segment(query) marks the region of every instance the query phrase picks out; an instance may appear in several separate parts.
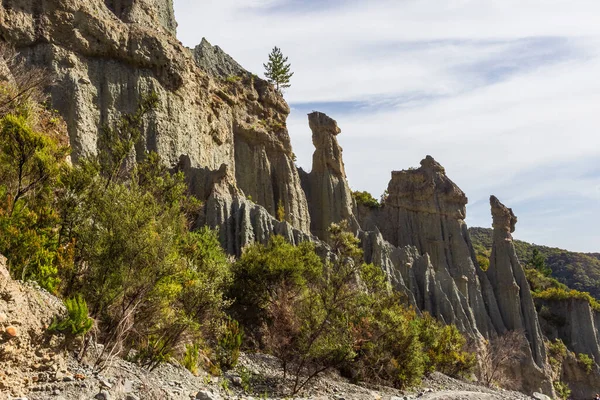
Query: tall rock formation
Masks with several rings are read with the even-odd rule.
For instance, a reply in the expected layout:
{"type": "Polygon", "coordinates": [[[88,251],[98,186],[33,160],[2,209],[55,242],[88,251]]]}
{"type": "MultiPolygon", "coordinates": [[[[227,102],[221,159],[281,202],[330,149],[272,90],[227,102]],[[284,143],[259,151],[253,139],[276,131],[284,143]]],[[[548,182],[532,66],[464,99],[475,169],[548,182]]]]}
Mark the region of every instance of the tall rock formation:
{"type": "Polygon", "coordinates": [[[327,230],[332,223],[338,223],[342,221],[347,221],[351,229],[357,231],[358,225],[354,212],[355,206],[347,180],[342,155],[342,149],[339,145],[336,137],[341,131],[335,120],[320,112],[314,112],[308,115],[309,124],[312,134],[312,140],[316,150],[313,154],[313,162],[310,174],[305,174],[303,187],[307,195],[311,218],[311,231],[318,237],[324,240],[327,238],[327,230]]]}
{"type": "Polygon", "coordinates": [[[546,360],[546,353],[541,329],[529,285],[522,267],[516,255],[511,233],[514,232],[517,219],[512,210],[503,205],[495,196],[491,196],[490,201],[493,220],[493,242],[489,268],[486,272],[495,293],[503,323],[509,330],[524,331],[530,344],[531,354],[538,367],[543,368],[546,360]]]}
{"type": "Polygon", "coordinates": [[[504,330],[503,324],[492,322],[498,314],[497,305],[486,277],[477,265],[465,222],[467,198],[463,192],[446,176],[444,168],[428,155],[421,163],[421,168],[402,171],[394,171],[388,187],[388,195],[381,209],[373,210],[373,215],[367,217],[368,224],[377,224],[385,239],[395,246],[415,246],[421,254],[428,254],[444,292],[451,299],[455,315],[465,318],[464,324],[488,338],[504,330]]]}

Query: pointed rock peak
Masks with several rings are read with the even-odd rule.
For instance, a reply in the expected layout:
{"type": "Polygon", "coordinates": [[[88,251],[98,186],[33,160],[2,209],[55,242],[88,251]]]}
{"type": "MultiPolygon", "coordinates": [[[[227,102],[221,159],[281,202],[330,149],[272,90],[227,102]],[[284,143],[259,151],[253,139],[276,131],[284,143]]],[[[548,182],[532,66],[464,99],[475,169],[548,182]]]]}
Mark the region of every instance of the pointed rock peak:
{"type": "Polygon", "coordinates": [[[514,214],[511,208],[507,207],[498,200],[498,198],[492,195],[490,199],[491,210],[493,219],[493,228],[510,233],[515,232],[515,226],[517,222],[517,218],[514,214]]]}
{"type": "Polygon", "coordinates": [[[320,112],[315,111],[309,114],[308,115],[310,129],[312,130],[313,134],[313,140],[316,136],[327,135],[327,136],[331,135],[335,136],[342,132],[338,126],[336,121],[325,114],[320,112]]]}
{"type": "Polygon", "coordinates": [[[237,76],[246,75],[249,73],[230,56],[218,46],[214,46],[203,37],[200,44],[195,47],[193,51],[193,55],[197,65],[206,72],[212,76],[225,79],[237,76]]]}
{"type": "MultiPolygon", "coordinates": [[[[313,112],[308,115],[310,129],[312,132],[312,138],[315,149],[313,156],[313,164],[312,173],[321,173],[327,169],[331,172],[341,177],[345,180],[345,171],[342,156],[342,149],[339,145],[336,137],[341,131],[336,121],[325,114],[320,112],[313,112]]],[[[346,182],[343,183],[347,186],[346,182]]]]}
{"type": "Polygon", "coordinates": [[[436,161],[435,160],[432,156],[428,155],[427,155],[425,159],[424,159],[420,162],[421,168],[425,170],[425,171],[429,171],[437,173],[441,173],[445,175],[445,170],[443,166],[436,161]]]}

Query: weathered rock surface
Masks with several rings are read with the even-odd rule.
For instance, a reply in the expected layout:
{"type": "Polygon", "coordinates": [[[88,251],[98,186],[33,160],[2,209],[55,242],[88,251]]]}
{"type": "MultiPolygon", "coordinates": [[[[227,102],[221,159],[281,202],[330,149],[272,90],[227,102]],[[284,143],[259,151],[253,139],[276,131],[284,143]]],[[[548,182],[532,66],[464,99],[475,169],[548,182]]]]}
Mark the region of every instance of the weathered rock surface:
{"type": "MultiPolygon", "coordinates": [[[[466,332],[477,332],[487,338],[491,337],[505,328],[501,325],[495,327],[490,316],[497,313],[497,305],[486,278],[476,266],[474,255],[464,220],[466,213],[467,197],[445,174],[444,168],[428,155],[421,163],[421,167],[417,169],[392,172],[392,178],[388,186],[388,196],[380,209],[371,210],[370,215],[361,215],[361,221],[365,225],[377,225],[381,231],[384,238],[392,244],[400,247],[409,245],[417,248],[420,254],[428,254],[435,271],[440,288],[453,305],[454,321],[462,321],[458,324],[467,327],[466,332]]],[[[437,296],[433,299],[439,299],[444,297],[437,296]]]]}
{"type": "Polygon", "coordinates": [[[311,172],[305,177],[303,186],[308,198],[308,202],[311,216],[311,230],[315,235],[324,240],[327,238],[327,230],[332,223],[338,223],[342,221],[347,221],[350,228],[355,231],[359,228],[355,215],[355,204],[347,180],[342,155],[342,149],[339,145],[336,137],[341,131],[335,120],[320,112],[314,112],[308,115],[310,129],[312,130],[312,140],[315,147],[311,172]]]}
{"type": "Polygon", "coordinates": [[[199,44],[193,50],[193,55],[199,67],[213,76],[233,80],[248,73],[244,68],[218,46],[212,46],[204,37],[199,44]]]}
{"type": "Polygon", "coordinates": [[[511,232],[514,232],[517,219],[510,208],[503,205],[495,196],[491,196],[490,201],[493,219],[494,237],[489,268],[486,272],[495,293],[502,320],[508,330],[525,331],[529,342],[531,353],[535,362],[541,369],[545,365],[546,353],[542,333],[532,296],[523,269],[518,260],[512,240],[511,232]]]}
{"type": "Polygon", "coordinates": [[[560,378],[561,381],[567,383],[571,391],[570,399],[581,400],[594,399],[596,394],[600,392],[600,370],[597,365],[593,366],[592,371],[586,371],[586,368],[582,366],[573,353],[568,353],[564,363],[560,378]]]}
{"type": "Polygon", "coordinates": [[[105,0],[107,7],[114,12],[117,17],[125,22],[133,23],[137,23],[148,26],[153,26],[158,30],[157,22],[171,34],[176,35],[177,23],[175,19],[173,4],[172,0],[105,0]]]}
{"type": "Polygon", "coordinates": [[[568,349],[578,354],[582,353],[594,358],[597,363],[600,359],[599,330],[600,313],[592,309],[588,301],[584,299],[570,298],[569,299],[553,300],[546,300],[536,299],[536,305],[539,312],[540,321],[543,333],[550,339],[561,339],[568,349]]]}
{"type": "Polygon", "coordinates": [[[290,140],[284,123],[290,108],[272,86],[248,73],[230,83],[221,76],[213,76],[218,62],[228,65],[227,57],[215,58],[205,57],[210,51],[208,42],[200,45],[206,51],[194,53],[180,44],[172,33],[174,25],[169,22],[172,15],[172,3],[167,0],[44,0],[33,2],[6,0],[0,7],[0,37],[12,44],[32,63],[46,67],[56,76],[57,83],[51,90],[52,106],[58,110],[67,122],[74,159],[96,153],[99,134],[103,125],[112,123],[124,113],[133,112],[143,94],[155,92],[159,99],[157,107],[144,118],[142,142],[136,147],[137,159],[143,158],[148,151],[156,151],[167,165],[175,166],[184,160],[197,194],[203,200],[207,199],[212,188],[203,184],[224,164],[228,166],[237,180],[230,183],[241,189],[240,196],[250,196],[274,217],[281,201],[288,223],[309,234],[310,222],[307,203],[293,159],[290,140]]]}

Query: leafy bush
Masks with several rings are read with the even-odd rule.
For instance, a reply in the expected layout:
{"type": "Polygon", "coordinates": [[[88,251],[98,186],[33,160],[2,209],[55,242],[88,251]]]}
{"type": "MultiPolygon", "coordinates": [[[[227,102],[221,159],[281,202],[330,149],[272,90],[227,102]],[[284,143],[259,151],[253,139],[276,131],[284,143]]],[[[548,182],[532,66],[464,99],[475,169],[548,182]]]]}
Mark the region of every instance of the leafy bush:
{"type": "Polygon", "coordinates": [[[87,304],[83,298],[79,295],[70,299],[66,299],[64,302],[68,313],[67,317],[61,320],[55,319],[49,327],[48,330],[51,332],[58,332],[75,337],[85,335],[93,326],[94,321],[89,316],[87,304]]]}
{"type": "Polygon", "coordinates": [[[490,263],[489,257],[488,257],[483,254],[478,253],[477,255],[476,253],[476,258],[479,266],[483,271],[487,271],[489,269],[490,263]]]}
{"type": "Polygon", "coordinates": [[[368,192],[364,191],[354,191],[353,190],[352,195],[354,199],[358,205],[363,205],[370,208],[376,208],[380,207],[380,203],[368,192]]]}
{"type": "Polygon", "coordinates": [[[571,390],[567,384],[563,382],[559,381],[554,381],[553,384],[555,390],[560,399],[566,400],[570,397],[571,393],[571,390]]]}
{"type": "Polygon", "coordinates": [[[244,331],[237,321],[230,319],[226,321],[223,335],[219,340],[217,353],[219,366],[224,369],[229,369],[234,368],[237,364],[239,357],[244,334],[244,331]]]}
{"type": "Polygon", "coordinates": [[[198,371],[198,367],[200,347],[198,343],[188,344],[187,343],[186,348],[182,362],[182,365],[187,369],[193,374],[196,375],[198,371]]]}
{"type": "Polygon", "coordinates": [[[285,219],[286,215],[284,206],[282,201],[281,198],[278,202],[277,209],[277,220],[281,222],[283,222],[285,219]]]}
{"type": "Polygon", "coordinates": [[[247,325],[258,347],[277,356],[281,360],[285,375],[290,374],[294,377],[293,393],[300,391],[312,379],[327,369],[338,368],[354,379],[405,387],[417,384],[424,374],[437,369],[457,376],[473,367],[474,357],[464,350],[465,339],[453,326],[443,326],[430,317],[420,317],[407,304],[406,297],[392,291],[380,268],[363,262],[357,239],[341,225],[333,224],[330,230],[330,244],[334,257],[324,262],[317,257],[311,244],[294,247],[279,237],[273,237],[267,245],[254,244],[247,249],[234,267],[234,282],[232,291],[236,296],[233,308],[247,325]]]}
{"type": "Polygon", "coordinates": [[[580,365],[581,364],[585,369],[587,374],[589,374],[592,372],[594,365],[594,361],[589,355],[584,353],[581,353],[577,355],[577,359],[580,365]]]}
{"type": "Polygon", "coordinates": [[[58,219],[54,208],[53,185],[58,178],[60,168],[64,166],[68,148],[61,145],[60,140],[51,133],[36,131],[40,124],[36,116],[25,113],[20,115],[6,115],[0,119],[0,252],[6,255],[11,273],[14,278],[24,280],[35,280],[43,287],[52,292],[56,292],[59,283],[58,270],[60,263],[56,226],[58,219]]]}

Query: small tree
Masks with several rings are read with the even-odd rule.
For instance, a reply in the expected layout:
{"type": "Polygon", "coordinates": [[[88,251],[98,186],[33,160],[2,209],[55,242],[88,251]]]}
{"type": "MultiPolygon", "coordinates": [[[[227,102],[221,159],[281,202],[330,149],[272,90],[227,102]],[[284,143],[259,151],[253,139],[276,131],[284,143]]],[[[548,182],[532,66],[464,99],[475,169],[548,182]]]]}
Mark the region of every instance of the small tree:
{"type": "Polygon", "coordinates": [[[538,249],[534,248],[532,254],[531,258],[528,263],[530,267],[537,270],[546,276],[551,276],[552,270],[548,267],[545,262],[545,258],[538,249]]]}
{"type": "Polygon", "coordinates": [[[289,57],[284,57],[280,48],[274,47],[272,51],[269,55],[269,60],[267,64],[263,64],[266,71],[265,75],[269,82],[275,85],[277,91],[281,92],[281,88],[287,88],[291,86],[289,82],[294,73],[290,72],[291,64],[287,63],[289,57]]]}

